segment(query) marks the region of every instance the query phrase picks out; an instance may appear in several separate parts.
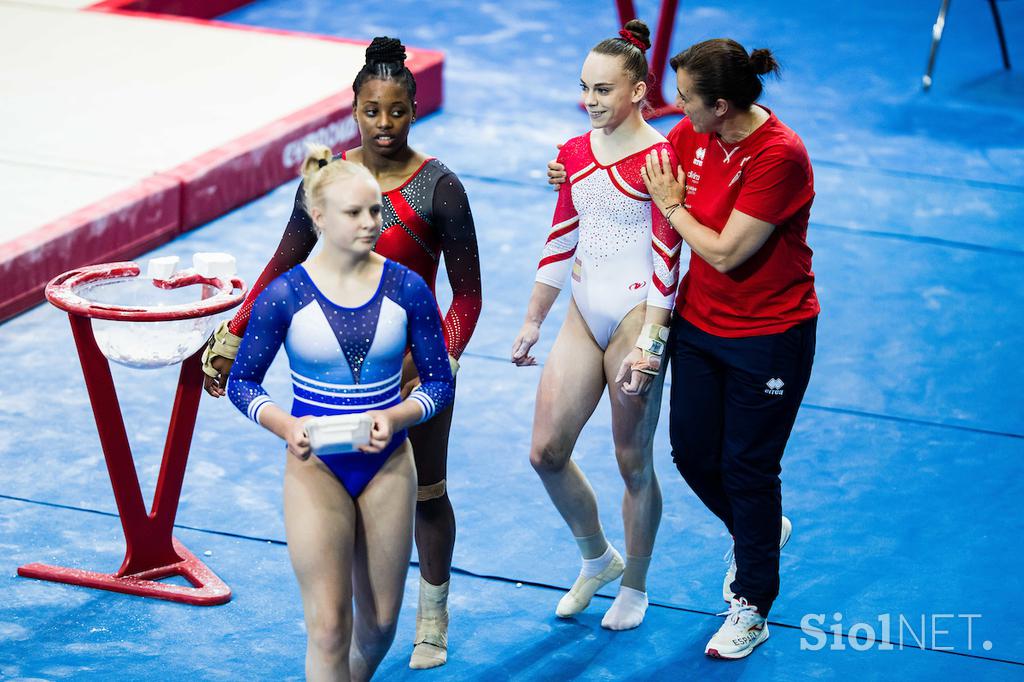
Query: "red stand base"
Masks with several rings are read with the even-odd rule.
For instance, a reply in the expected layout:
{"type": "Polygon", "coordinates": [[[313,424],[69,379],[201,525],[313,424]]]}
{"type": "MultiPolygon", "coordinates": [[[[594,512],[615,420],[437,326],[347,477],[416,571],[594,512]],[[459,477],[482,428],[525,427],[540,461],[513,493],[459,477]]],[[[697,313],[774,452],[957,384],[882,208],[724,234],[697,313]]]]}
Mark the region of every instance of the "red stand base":
{"type": "Polygon", "coordinates": [[[206,606],[223,604],[231,600],[231,590],[218,576],[176,539],[172,538],[174,551],[182,558],[180,562],[170,564],[132,574],[107,574],[84,570],[33,563],[18,568],[18,576],[76,585],[189,604],[206,606]],[[194,587],[189,587],[157,581],[171,576],[180,576],[189,581],[194,587]]]}
{"type": "MultiPolygon", "coordinates": [[[[34,563],[18,568],[18,576],[58,582],[195,605],[216,605],[228,602],[232,596],[229,587],[173,536],[173,527],[202,390],[201,347],[182,362],[151,512],[146,509],[108,361],[96,343],[91,316],[113,315],[105,319],[138,318],[144,314],[157,318],[146,321],[159,322],[170,313],[143,309],[106,311],[97,305],[90,307],[76,298],[67,281],[77,282],[82,278],[105,279],[139,275],[139,267],[132,262],[94,266],[64,273],[47,286],[47,296],[50,301],[68,312],[126,543],[125,558],[119,570],[111,574],[34,563]],[[186,579],[192,587],[158,581],[175,575],[186,579]]],[[[239,279],[233,286],[239,290],[244,296],[244,286],[239,279]]],[[[209,312],[196,305],[196,314],[209,312]]]]}

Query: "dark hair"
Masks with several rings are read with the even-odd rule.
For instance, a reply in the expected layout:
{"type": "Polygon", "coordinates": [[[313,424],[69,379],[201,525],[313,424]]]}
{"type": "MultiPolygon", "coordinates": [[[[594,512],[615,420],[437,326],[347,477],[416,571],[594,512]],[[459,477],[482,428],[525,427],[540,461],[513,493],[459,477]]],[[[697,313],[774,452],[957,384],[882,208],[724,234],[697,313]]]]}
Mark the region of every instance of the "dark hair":
{"type": "Polygon", "coordinates": [[[406,51],[399,39],[384,37],[375,37],[365,51],[365,63],[357,74],[353,83],[353,89],[356,100],[361,87],[368,81],[374,79],[393,80],[401,84],[407,92],[411,103],[415,104],[416,88],[416,82],[413,74],[405,65],[406,51]]]}
{"type": "Polygon", "coordinates": [[[748,55],[743,46],[731,39],[712,39],[694,45],[671,58],[670,65],[676,72],[683,68],[692,79],[694,88],[707,105],[711,106],[719,99],[727,100],[740,109],[747,109],[761,96],[763,88],[762,77],[769,73],[779,76],[780,67],[769,49],[755,49],[748,55]]]}
{"type": "Polygon", "coordinates": [[[626,23],[623,30],[631,34],[633,38],[644,46],[643,50],[625,37],[618,37],[606,39],[597,44],[590,52],[594,53],[622,57],[624,64],[624,70],[632,76],[635,82],[647,80],[649,70],[645,52],[651,45],[649,28],[642,20],[634,19],[626,23]]]}

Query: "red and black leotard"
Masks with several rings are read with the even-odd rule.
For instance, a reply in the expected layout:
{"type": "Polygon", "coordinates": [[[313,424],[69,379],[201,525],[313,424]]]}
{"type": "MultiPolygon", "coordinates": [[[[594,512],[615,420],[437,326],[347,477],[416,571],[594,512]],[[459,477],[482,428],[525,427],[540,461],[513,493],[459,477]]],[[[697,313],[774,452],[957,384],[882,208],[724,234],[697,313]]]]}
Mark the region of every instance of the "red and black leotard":
{"type": "MultiPolygon", "coordinates": [[[[448,353],[458,359],[464,350],[475,328],[482,306],[481,280],[478,251],[472,214],[464,188],[454,173],[436,159],[428,158],[401,186],[383,194],[383,228],[375,249],[378,253],[405,266],[419,274],[434,293],[439,261],[442,253],[453,294],[452,303],[442,322],[448,353]]],[[[239,336],[244,335],[253,303],[266,285],[307,258],[317,242],[317,235],[302,203],[303,189],[301,183],[296,194],[293,211],[277,251],[251,289],[244,303],[229,324],[229,331],[239,336]]]]}

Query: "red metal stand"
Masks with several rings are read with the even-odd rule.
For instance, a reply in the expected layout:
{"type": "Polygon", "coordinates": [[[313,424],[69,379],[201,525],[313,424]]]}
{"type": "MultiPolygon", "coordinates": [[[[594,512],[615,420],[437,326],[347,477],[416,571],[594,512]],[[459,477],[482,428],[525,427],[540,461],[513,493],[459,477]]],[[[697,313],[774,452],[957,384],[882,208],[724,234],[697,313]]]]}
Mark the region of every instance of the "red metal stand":
{"type": "MultiPolygon", "coordinates": [[[[645,112],[645,118],[649,120],[668,115],[680,115],[684,112],[665,100],[662,83],[659,79],[665,73],[668,59],[668,53],[678,4],[678,0],[662,0],[652,48],[653,50],[649,64],[652,83],[648,93],[648,101],[651,108],[645,112]]],[[[636,17],[633,0],[616,0],[616,4],[621,26],[636,17]]]]}
{"type": "MultiPolygon", "coordinates": [[[[114,495],[126,541],[126,555],[120,568],[114,575],[35,563],[19,567],[20,576],[83,586],[197,605],[214,605],[229,602],[231,589],[172,535],[173,528],[202,389],[201,348],[182,362],[152,508],[147,514],[109,364],[96,342],[90,317],[73,311],[76,307],[59,300],[48,289],[48,299],[68,312],[114,495]],[[184,577],[192,587],[158,581],[171,576],[184,577]]],[[[109,268],[93,267],[59,276],[50,287],[72,276],[97,272],[109,273],[109,268]]]]}

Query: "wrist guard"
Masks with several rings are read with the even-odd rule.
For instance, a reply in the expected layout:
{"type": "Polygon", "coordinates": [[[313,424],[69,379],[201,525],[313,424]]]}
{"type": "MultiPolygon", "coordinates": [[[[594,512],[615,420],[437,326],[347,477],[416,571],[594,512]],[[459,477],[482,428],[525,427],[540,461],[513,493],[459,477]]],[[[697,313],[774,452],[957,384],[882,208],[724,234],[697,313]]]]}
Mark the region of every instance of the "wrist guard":
{"type": "Polygon", "coordinates": [[[219,374],[217,370],[212,367],[212,360],[216,357],[222,357],[234,361],[242,338],[229,331],[226,319],[218,327],[209,340],[202,356],[203,373],[213,378],[217,378],[219,374]]]}

